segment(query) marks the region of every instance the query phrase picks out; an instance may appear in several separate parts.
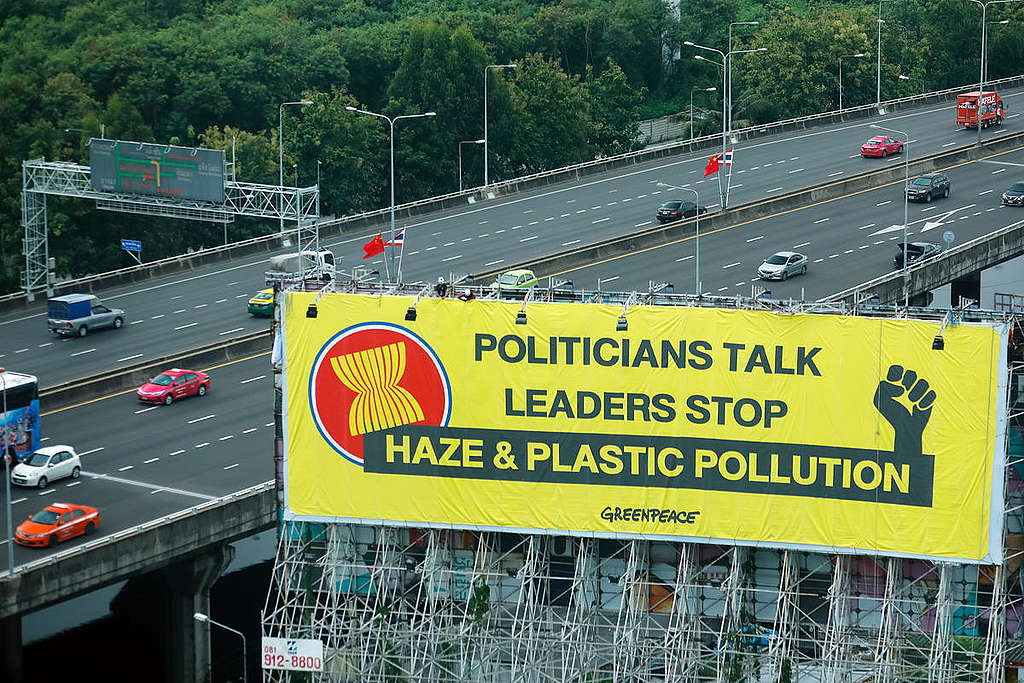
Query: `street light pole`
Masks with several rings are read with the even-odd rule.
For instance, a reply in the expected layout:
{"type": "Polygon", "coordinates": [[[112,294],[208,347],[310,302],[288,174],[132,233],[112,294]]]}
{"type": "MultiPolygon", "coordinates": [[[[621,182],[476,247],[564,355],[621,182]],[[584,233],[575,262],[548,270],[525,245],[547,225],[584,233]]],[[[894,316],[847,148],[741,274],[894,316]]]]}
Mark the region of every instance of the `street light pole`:
{"type": "Polygon", "coordinates": [[[693,94],[694,90],[701,90],[705,92],[712,92],[717,90],[717,88],[713,86],[708,88],[700,88],[696,86],[692,86],[690,92],[690,107],[689,111],[690,119],[690,141],[692,142],[694,139],[693,114],[693,94]]]}
{"type": "Polygon", "coordinates": [[[283,109],[285,106],[302,105],[312,105],[312,101],[283,102],[279,107],[279,208],[279,215],[280,219],[279,230],[279,235],[283,240],[284,236],[284,222],[283,199],[283,171],[283,109]]]}
{"type": "Polygon", "coordinates": [[[487,93],[488,73],[490,69],[501,68],[517,68],[518,65],[514,63],[508,64],[496,64],[486,66],[484,70],[484,162],[484,184],[485,190],[489,183],[489,160],[488,137],[488,100],[487,93]]]}
{"type": "Polygon", "coordinates": [[[696,189],[675,186],[659,182],[657,186],[683,191],[692,192],[695,197],[695,204],[696,208],[695,219],[695,294],[700,297],[701,294],[699,246],[700,231],[699,229],[700,213],[699,195],[696,189]]]}
{"type": "Polygon", "coordinates": [[[394,268],[395,250],[394,246],[395,228],[395,188],[394,171],[395,167],[394,146],[394,125],[397,120],[437,116],[435,111],[430,112],[392,117],[346,105],[346,110],[380,118],[388,121],[390,129],[390,225],[391,238],[390,242],[391,250],[390,259],[392,268],[394,268]]]}
{"type": "Polygon", "coordinates": [[[876,108],[880,108],[881,97],[880,96],[880,78],[881,56],[881,29],[884,22],[881,18],[881,9],[882,3],[887,0],[878,0],[877,33],[877,45],[876,54],[877,58],[876,75],[876,108]]]}
{"type": "Polygon", "coordinates": [[[984,92],[986,53],[987,49],[986,38],[986,16],[987,6],[991,4],[999,4],[1013,2],[1018,2],[1021,0],[969,0],[982,7],[981,38],[980,70],[977,106],[977,146],[981,147],[982,111],[982,101],[984,92]]]}
{"type": "MultiPolygon", "coordinates": [[[[988,29],[986,29],[985,47],[984,64],[984,80],[988,81],[987,56],[987,51],[988,47],[987,42],[988,29]]],[[[1006,25],[1010,23],[1009,20],[1003,20],[999,21],[993,21],[987,22],[987,26],[998,25],[1006,25]]]]}
{"type": "MultiPolygon", "coordinates": [[[[732,129],[732,76],[731,69],[732,65],[730,58],[727,78],[728,116],[728,126],[730,134],[732,129]]],[[[728,54],[732,54],[732,27],[739,25],[755,26],[759,25],[759,21],[751,21],[747,22],[730,22],[728,32],[728,54]]]]}
{"type": "Polygon", "coordinates": [[[470,140],[460,141],[458,149],[459,152],[458,156],[459,166],[459,192],[463,192],[463,185],[462,178],[463,180],[462,165],[462,145],[467,144],[482,144],[485,142],[482,138],[477,140],[470,140]]]}
{"type": "Polygon", "coordinates": [[[838,58],[838,64],[839,68],[838,72],[839,80],[839,111],[843,112],[842,83],[842,58],[860,58],[866,56],[865,53],[857,53],[850,55],[843,55],[838,58]]]}
{"type": "MultiPolygon", "coordinates": [[[[767,51],[766,47],[762,48],[732,51],[725,53],[717,49],[704,46],[688,41],[684,41],[684,45],[715,53],[722,57],[722,63],[695,54],[695,59],[709,62],[722,68],[723,88],[722,133],[722,143],[721,158],[724,163],[726,153],[728,128],[727,113],[727,65],[733,54],[738,54],[767,51]]],[[[718,177],[720,196],[720,211],[727,210],[725,188],[722,177],[724,173],[719,170],[718,177]]]]}
{"type": "Polygon", "coordinates": [[[3,424],[2,451],[0,451],[5,463],[5,478],[8,556],[8,577],[14,577],[14,559],[13,550],[14,540],[12,516],[13,514],[10,484],[11,478],[11,462],[8,449],[9,431],[7,419],[6,377],[4,373],[4,368],[0,367],[0,378],[3,382],[2,388],[3,404],[3,424]]]}
{"type": "Polygon", "coordinates": [[[909,153],[910,137],[906,132],[881,126],[874,124],[870,124],[871,128],[887,131],[900,135],[904,141],[904,149],[903,149],[905,172],[904,203],[903,244],[903,250],[902,271],[904,275],[905,308],[909,306],[909,290],[906,275],[908,268],[907,237],[908,221],[908,206],[909,198],[908,194],[909,184],[909,153]]]}
{"type": "Polygon", "coordinates": [[[247,683],[247,654],[246,639],[243,633],[228,626],[211,619],[208,615],[198,612],[193,615],[194,620],[201,623],[208,623],[214,625],[238,635],[242,640],[242,647],[243,651],[242,658],[242,677],[243,683],[247,683]]]}

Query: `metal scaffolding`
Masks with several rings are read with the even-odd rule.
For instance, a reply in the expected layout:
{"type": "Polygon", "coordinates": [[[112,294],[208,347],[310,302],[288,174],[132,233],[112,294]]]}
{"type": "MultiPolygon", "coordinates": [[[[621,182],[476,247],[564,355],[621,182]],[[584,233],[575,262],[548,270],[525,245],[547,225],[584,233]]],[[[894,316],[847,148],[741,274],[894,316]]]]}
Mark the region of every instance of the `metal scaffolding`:
{"type": "Polygon", "coordinates": [[[146,195],[97,191],[91,187],[90,167],[67,162],[57,162],[34,159],[23,162],[22,221],[25,230],[24,251],[26,262],[21,285],[30,298],[44,286],[51,292],[47,281],[48,237],[46,210],[46,195],[65,196],[94,200],[98,209],[127,213],[222,223],[234,222],[235,216],[295,220],[299,250],[315,248],[319,252],[319,190],[317,186],[302,188],[225,181],[225,198],[223,204],[168,196],[146,195]]]}
{"type": "MultiPolygon", "coordinates": [[[[1024,650],[1021,560],[1024,549],[1024,478],[1018,470],[1024,458],[1007,447],[1004,492],[1004,564],[996,567],[915,559],[647,539],[626,540],[364,524],[283,522],[273,580],[263,610],[263,634],[267,637],[320,639],[324,645],[324,671],[299,676],[265,669],[263,681],[549,682],[556,681],[824,683],[1004,681],[1008,665],[1024,650]]],[[[1008,392],[1024,374],[1024,363],[1011,363],[1008,392]]],[[[1007,431],[1022,429],[1019,412],[1010,407],[1007,431]]]]}

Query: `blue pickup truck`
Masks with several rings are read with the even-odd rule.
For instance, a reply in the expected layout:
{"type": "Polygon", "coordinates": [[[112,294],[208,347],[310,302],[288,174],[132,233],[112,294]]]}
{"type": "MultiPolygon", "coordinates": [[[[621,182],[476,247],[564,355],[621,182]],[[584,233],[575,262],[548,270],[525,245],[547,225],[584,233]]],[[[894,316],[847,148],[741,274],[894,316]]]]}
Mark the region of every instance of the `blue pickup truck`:
{"type": "Polygon", "coordinates": [[[124,325],[125,313],[122,309],[110,308],[102,304],[94,294],[71,294],[48,299],[48,330],[61,336],[86,336],[89,331],[108,327],[118,329],[124,325]]]}

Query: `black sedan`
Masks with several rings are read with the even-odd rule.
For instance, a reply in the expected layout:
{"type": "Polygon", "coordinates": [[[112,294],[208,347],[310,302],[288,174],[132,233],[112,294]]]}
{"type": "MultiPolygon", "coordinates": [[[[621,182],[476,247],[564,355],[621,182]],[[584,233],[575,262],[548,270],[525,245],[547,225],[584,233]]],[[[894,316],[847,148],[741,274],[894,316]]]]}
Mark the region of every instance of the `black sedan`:
{"type": "Polygon", "coordinates": [[[1008,206],[1024,206],[1024,182],[1016,182],[1009,187],[1002,195],[1002,204],[1008,206]]]}
{"type": "Polygon", "coordinates": [[[929,202],[938,197],[949,197],[951,186],[949,178],[944,174],[936,172],[922,175],[912,180],[906,188],[907,198],[912,201],[920,201],[929,202]]]}
{"type": "Polygon", "coordinates": [[[669,200],[660,206],[657,211],[656,216],[659,222],[664,223],[679,220],[683,218],[690,218],[695,217],[698,213],[705,214],[709,211],[706,206],[699,206],[692,201],[676,200],[669,200]]]}

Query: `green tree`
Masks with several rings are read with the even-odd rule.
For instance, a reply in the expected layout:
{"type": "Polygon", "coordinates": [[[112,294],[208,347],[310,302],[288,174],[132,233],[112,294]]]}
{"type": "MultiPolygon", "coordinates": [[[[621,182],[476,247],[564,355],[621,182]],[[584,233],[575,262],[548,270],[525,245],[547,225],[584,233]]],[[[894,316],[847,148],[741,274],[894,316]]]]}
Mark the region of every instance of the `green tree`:
{"type": "Polygon", "coordinates": [[[643,137],[638,125],[640,104],[645,94],[644,89],[633,89],[623,71],[610,56],[600,76],[595,77],[592,67],[587,70],[587,93],[590,104],[592,129],[589,141],[598,154],[609,156],[638,149],[642,146],[643,137]]]}

